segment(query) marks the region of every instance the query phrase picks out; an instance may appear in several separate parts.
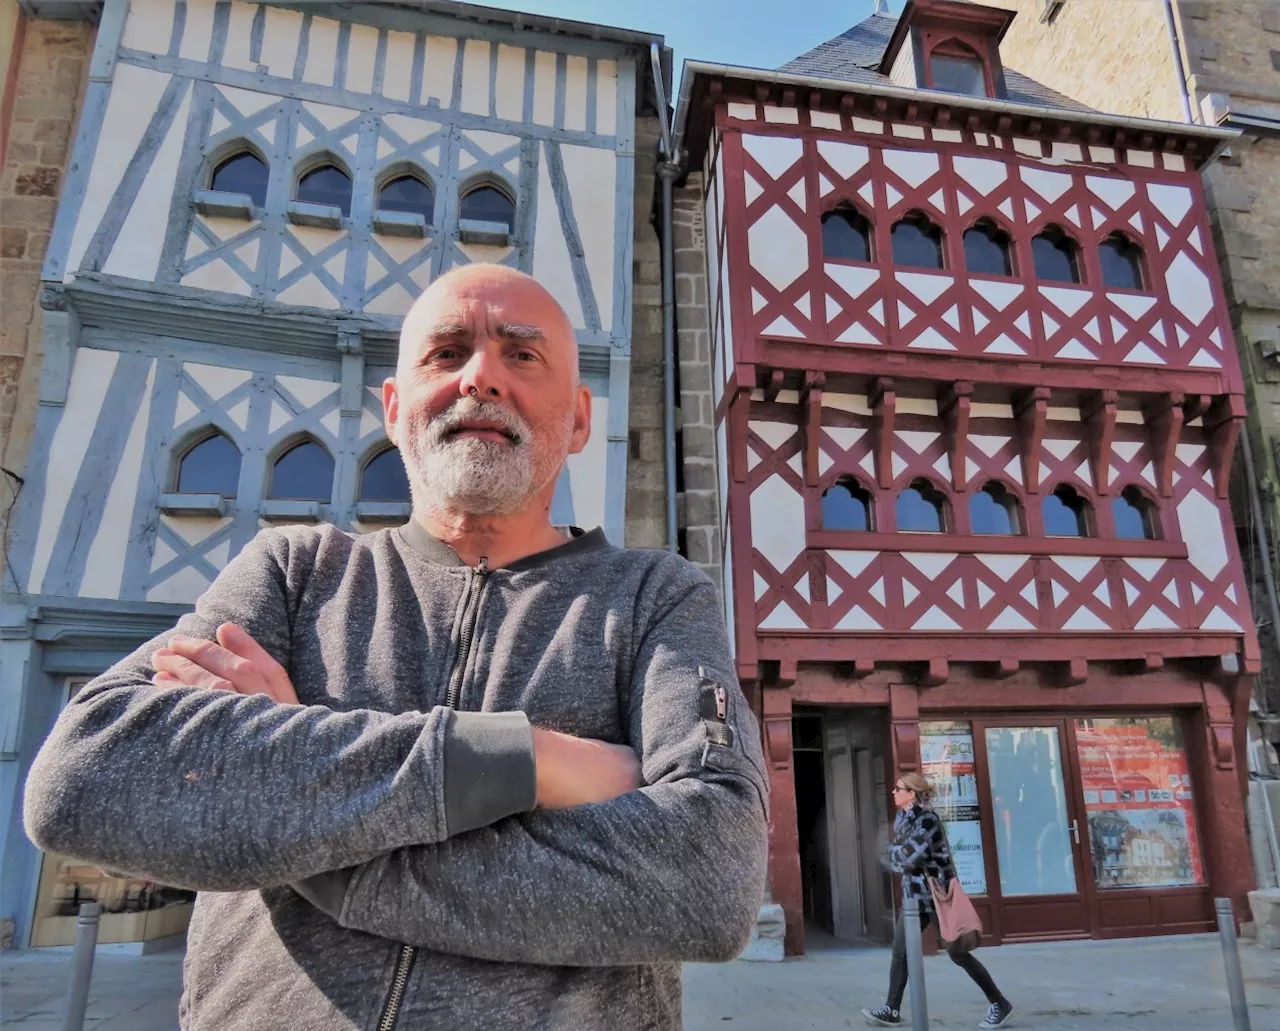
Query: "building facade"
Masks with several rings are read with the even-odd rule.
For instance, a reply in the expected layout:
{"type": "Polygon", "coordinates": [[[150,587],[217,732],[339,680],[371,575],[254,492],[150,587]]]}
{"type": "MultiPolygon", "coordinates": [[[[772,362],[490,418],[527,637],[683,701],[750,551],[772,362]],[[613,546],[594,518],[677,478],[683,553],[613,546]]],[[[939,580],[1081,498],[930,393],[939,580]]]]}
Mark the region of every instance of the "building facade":
{"type": "Polygon", "coordinates": [[[697,476],[705,530],[722,550],[726,604],[740,675],[762,718],[772,781],[771,894],[785,909],[788,952],[802,952],[807,919],[844,938],[884,938],[891,925],[896,891],[878,861],[895,770],[920,770],[935,780],[960,869],[993,941],[1130,935],[1211,929],[1214,896],[1231,896],[1243,917],[1252,875],[1244,822],[1245,723],[1259,650],[1226,493],[1245,396],[1200,173],[1235,136],[1219,129],[1102,115],[1017,74],[1001,59],[1011,14],[973,4],[915,0],[897,18],[879,14],[774,72],[687,63],[675,121],[689,174],[677,208],[681,377],[687,498],[697,476]],[[704,349],[712,368],[704,381],[696,375],[704,349]]]}
{"type": "MultiPolygon", "coordinates": [[[[151,940],[183,930],[189,896],[35,852],[21,831],[21,785],[26,768],[62,703],[81,683],[174,621],[260,528],[283,522],[327,521],[358,532],[404,521],[410,511],[403,467],[385,439],[379,388],[394,367],[398,327],[410,304],[435,277],[458,264],[489,260],[524,269],[546,284],[571,317],[594,403],[591,439],[558,484],[551,516],[561,522],[603,527],[614,542],[627,538],[628,483],[661,482],[662,453],[648,429],[631,435],[629,385],[657,370],[633,368],[633,340],[652,351],[661,296],[636,297],[633,262],[653,284],[654,231],[649,223],[656,131],[650,49],[661,37],[448,3],[353,5],[269,4],[191,0],[111,0],[89,7],[98,20],[78,134],[41,270],[43,358],[25,482],[13,510],[0,637],[1,916],[14,920],[16,944],[66,944],[77,901],[104,901],[103,941],[151,940]]],[[[634,538],[661,545],[660,518],[642,489],[634,538]]]]}
{"type": "MultiPolygon", "coordinates": [[[[1099,110],[1237,128],[1243,135],[1220,160],[1204,170],[1204,184],[1217,253],[1249,399],[1249,431],[1268,544],[1273,544],[1280,518],[1280,476],[1277,471],[1277,446],[1280,436],[1280,254],[1270,243],[1280,231],[1280,2],[1251,0],[1228,4],[1172,0],[1168,3],[1113,4],[1103,0],[1017,0],[1006,5],[1019,13],[1002,46],[1011,61],[1036,70],[1042,81],[1099,110]]],[[[1259,690],[1259,722],[1268,739],[1280,746],[1280,681],[1273,672],[1280,659],[1270,627],[1275,620],[1273,594],[1255,560],[1258,550],[1248,480],[1239,476],[1234,507],[1247,547],[1245,558],[1257,580],[1255,597],[1269,599],[1259,614],[1265,662],[1259,690]]]]}

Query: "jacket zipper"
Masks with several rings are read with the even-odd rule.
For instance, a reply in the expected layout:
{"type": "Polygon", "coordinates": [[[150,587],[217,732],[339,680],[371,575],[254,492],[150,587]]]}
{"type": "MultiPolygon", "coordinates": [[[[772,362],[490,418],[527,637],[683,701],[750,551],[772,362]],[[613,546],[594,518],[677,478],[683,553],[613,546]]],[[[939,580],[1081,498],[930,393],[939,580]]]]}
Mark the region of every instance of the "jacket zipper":
{"type": "MultiPolygon", "coordinates": [[[[451,709],[457,707],[480,608],[480,601],[489,571],[486,557],[481,556],[467,586],[467,597],[464,605],[458,649],[450,679],[445,705],[451,709]]],[[[416,946],[402,945],[399,954],[392,982],[377,1031],[394,1031],[417,950],[416,946]]]]}

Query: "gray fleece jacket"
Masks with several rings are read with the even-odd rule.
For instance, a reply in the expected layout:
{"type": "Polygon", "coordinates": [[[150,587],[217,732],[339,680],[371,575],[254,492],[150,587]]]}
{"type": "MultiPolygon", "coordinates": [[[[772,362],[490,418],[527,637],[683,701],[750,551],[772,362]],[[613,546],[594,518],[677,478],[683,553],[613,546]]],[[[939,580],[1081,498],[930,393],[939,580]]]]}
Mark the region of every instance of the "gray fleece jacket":
{"type": "Polygon", "coordinates": [[[189,932],[180,1023],[186,1031],[465,1029],[672,1029],[681,1027],[679,962],[730,959],[745,945],[763,895],[766,860],[766,783],[757,727],[738,688],[714,588],[704,576],[675,555],[612,547],[598,530],[501,569],[469,568],[447,547],[413,525],[355,538],[330,527],[265,530],[232,562],[176,629],[207,639],[224,620],[240,624],[288,669],[302,704],[288,707],[258,696],[151,686],[149,656],[169,635],[161,635],[88,685],[65,709],[32,766],[24,800],[27,831],[42,848],[200,892],[189,932]],[[557,811],[536,810],[531,724],[632,746],[641,758],[645,787],[610,802],[557,811]]]}

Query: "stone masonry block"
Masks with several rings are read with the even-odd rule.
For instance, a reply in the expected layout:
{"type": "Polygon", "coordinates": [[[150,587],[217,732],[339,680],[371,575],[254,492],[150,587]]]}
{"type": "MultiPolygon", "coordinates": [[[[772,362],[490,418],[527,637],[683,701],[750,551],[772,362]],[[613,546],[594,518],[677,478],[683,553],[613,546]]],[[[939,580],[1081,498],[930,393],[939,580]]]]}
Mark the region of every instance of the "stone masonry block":
{"type": "Polygon", "coordinates": [[[714,464],[705,460],[699,461],[686,459],[684,470],[684,478],[687,488],[694,491],[712,491],[716,489],[716,475],[714,464]]]}
{"type": "Polygon", "coordinates": [[[1199,59],[1205,61],[1218,61],[1220,51],[1217,42],[1209,38],[1196,36],[1187,39],[1186,44],[1189,55],[1194,59],[1199,59]]]}
{"type": "Polygon", "coordinates": [[[690,526],[686,533],[686,557],[691,561],[698,564],[710,563],[715,557],[712,546],[710,528],[690,526]]]}
{"type": "Polygon", "coordinates": [[[36,167],[19,174],[15,183],[14,192],[19,196],[33,196],[56,197],[61,176],[61,169],[54,167],[36,167]]]}
{"type": "Polygon", "coordinates": [[[1269,52],[1270,60],[1273,68],[1280,71],[1280,50],[1272,49],[1269,52]]]}
{"type": "Polygon", "coordinates": [[[701,250],[696,247],[676,251],[674,258],[674,266],[677,274],[692,274],[705,273],[705,258],[701,250]]]}
{"type": "Polygon", "coordinates": [[[1262,10],[1261,17],[1261,22],[1262,28],[1266,31],[1274,33],[1280,33],[1280,4],[1272,4],[1262,10]]]}
{"type": "Polygon", "coordinates": [[[25,256],[28,237],[28,230],[20,227],[2,227],[0,231],[0,257],[9,258],[21,258],[25,256]]]}
{"type": "Polygon", "coordinates": [[[1190,19],[1203,20],[1208,18],[1209,14],[1207,0],[1182,0],[1177,6],[1179,11],[1185,18],[1190,19]]]}
{"type": "Polygon", "coordinates": [[[711,388],[711,374],[709,366],[706,362],[689,362],[681,361],[679,365],[680,382],[683,389],[694,393],[703,392],[709,392],[711,388]]]}

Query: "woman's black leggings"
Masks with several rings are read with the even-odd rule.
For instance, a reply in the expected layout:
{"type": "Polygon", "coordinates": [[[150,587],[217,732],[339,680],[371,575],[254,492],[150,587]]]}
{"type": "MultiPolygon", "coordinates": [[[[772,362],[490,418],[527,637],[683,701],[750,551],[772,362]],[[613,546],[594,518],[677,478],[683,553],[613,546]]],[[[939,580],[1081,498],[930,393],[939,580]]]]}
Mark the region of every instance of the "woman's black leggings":
{"type": "MultiPolygon", "coordinates": [[[[900,1009],[908,978],[903,914],[899,911],[894,934],[887,1006],[895,1010],[900,1009]]],[[[971,952],[956,952],[948,947],[947,952],[953,962],[964,970],[981,989],[991,1004],[1005,1000],[987,970],[971,952]]],[[[920,918],[922,933],[934,915],[928,911],[921,911],[920,918]]]]}

